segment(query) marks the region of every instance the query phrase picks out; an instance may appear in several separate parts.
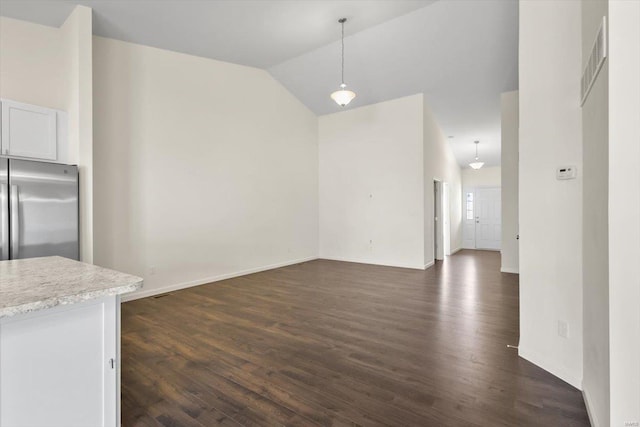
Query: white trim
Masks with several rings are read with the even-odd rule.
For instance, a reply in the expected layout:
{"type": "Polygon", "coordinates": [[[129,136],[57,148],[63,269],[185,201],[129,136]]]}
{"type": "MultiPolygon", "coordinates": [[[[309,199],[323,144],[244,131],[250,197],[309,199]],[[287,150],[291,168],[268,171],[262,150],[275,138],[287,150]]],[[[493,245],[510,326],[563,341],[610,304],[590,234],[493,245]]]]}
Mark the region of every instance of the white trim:
{"type": "Polygon", "coordinates": [[[122,302],[130,301],[178,290],[210,283],[255,273],[274,269],[297,264],[318,259],[319,258],[316,256],[304,258],[269,265],[221,275],[170,285],[159,288],[155,288],[127,294],[122,296],[122,302]]]}
{"type": "Polygon", "coordinates": [[[450,256],[453,255],[462,250],[466,248],[461,247],[457,247],[457,248],[451,251],[450,256]]]}
{"type": "Polygon", "coordinates": [[[426,264],[425,263],[424,270],[425,270],[433,266],[434,264],[435,266],[435,260],[432,260],[432,261],[426,264]]]}
{"type": "Polygon", "coordinates": [[[519,274],[519,268],[511,267],[501,267],[501,270],[499,270],[503,273],[508,273],[519,274]]]}
{"type": "Polygon", "coordinates": [[[472,247],[468,247],[463,245],[463,246],[461,249],[473,250],[482,251],[501,252],[501,249],[484,248],[472,247]]]}
{"type": "MultiPolygon", "coordinates": [[[[502,188],[501,185],[489,184],[487,185],[477,185],[473,187],[467,187],[467,188],[475,190],[476,189],[484,189],[497,188],[501,189],[502,188]]],[[[487,166],[490,167],[502,167],[500,166],[487,166]]],[[[469,169],[471,168],[467,168],[465,169],[469,169]]]]}
{"type": "Polygon", "coordinates": [[[321,259],[335,261],[355,263],[371,265],[377,265],[382,266],[403,268],[423,270],[424,269],[423,265],[398,264],[387,263],[383,263],[365,260],[356,260],[343,258],[339,257],[335,257],[319,256],[318,259],[321,259]]]}
{"type": "Polygon", "coordinates": [[[601,425],[598,420],[596,416],[595,412],[593,412],[590,398],[588,397],[589,395],[586,389],[583,388],[582,392],[583,398],[591,426],[596,427],[600,427],[601,425]]]}
{"type": "Polygon", "coordinates": [[[573,375],[572,373],[568,372],[566,368],[560,367],[549,361],[544,357],[524,349],[520,343],[518,351],[520,357],[536,365],[571,385],[580,391],[582,388],[582,378],[573,375]]]}

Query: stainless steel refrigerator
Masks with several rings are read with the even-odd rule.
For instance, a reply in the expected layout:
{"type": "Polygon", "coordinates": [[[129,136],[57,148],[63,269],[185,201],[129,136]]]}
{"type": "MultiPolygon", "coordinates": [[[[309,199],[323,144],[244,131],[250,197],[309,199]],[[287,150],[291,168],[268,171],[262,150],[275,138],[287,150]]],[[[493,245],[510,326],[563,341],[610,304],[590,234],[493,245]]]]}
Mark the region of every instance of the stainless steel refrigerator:
{"type": "Polygon", "coordinates": [[[18,259],[57,255],[77,260],[79,256],[78,173],[77,166],[5,158],[0,156],[0,260],[18,259]]]}

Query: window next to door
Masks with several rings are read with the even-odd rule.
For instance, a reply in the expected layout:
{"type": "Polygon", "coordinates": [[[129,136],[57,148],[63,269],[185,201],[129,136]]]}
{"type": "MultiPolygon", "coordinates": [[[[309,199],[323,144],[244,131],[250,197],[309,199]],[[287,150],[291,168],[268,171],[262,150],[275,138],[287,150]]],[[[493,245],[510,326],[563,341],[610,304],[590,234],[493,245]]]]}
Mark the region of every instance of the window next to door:
{"type": "Polygon", "coordinates": [[[473,220],[474,218],[474,212],[473,214],[474,206],[474,202],[473,198],[474,196],[473,192],[467,192],[466,195],[466,219],[469,220],[473,220]]]}

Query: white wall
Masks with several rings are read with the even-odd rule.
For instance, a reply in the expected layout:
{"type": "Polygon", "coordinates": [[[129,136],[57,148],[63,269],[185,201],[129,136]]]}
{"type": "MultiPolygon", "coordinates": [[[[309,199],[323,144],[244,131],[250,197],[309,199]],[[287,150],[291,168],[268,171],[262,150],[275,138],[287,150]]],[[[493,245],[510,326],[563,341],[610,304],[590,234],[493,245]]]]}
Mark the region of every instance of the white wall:
{"type": "Polygon", "coordinates": [[[469,168],[465,168],[461,170],[462,176],[462,182],[463,188],[486,187],[501,187],[502,172],[500,166],[496,167],[486,167],[476,170],[469,168]]]}
{"type": "MultiPolygon", "coordinates": [[[[583,179],[583,323],[584,326],[583,341],[584,366],[583,390],[593,425],[598,426],[607,425],[609,418],[609,331],[608,242],[608,105],[608,62],[605,62],[582,109],[583,161],[582,173],[583,179]]],[[[602,21],[602,17],[608,13],[608,0],[590,0],[582,2],[582,69],[586,65],[598,30],[602,21]]]]}
{"type": "Polygon", "coordinates": [[[609,276],[610,398],[611,426],[622,426],[626,423],[640,423],[640,309],[640,232],[640,146],[640,1],[609,1],[609,45],[610,49],[609,68],[609,276]]]}
{"type": "Polygon", "coordinates": [[[520,2],[519,80],[520,112],[519,148],[520,152],[519,199],[520,243],[520,355],[579,388],[582,382],[582,169],[582,131],[579,85],[581,70],[581,2],[553,2],[524,0],[520,2]],[[563,165],[576,165],[578,173],[577,179],[557,182],[554,169],[563,165]],[[568,322],[569,338],[561,338],[558,333],[558,321],[568,322]]]}
{"type": "Polygon", "coordinates": [[[462,247],[462,193],[461,170],[426,99],[424,99],[423,117],[424,141],[424,213],[424,266],[431,265],[434,261],[434,200],[433,183],[435,179],[449,184],[449,200],[450,204],[449,211],[450,237],[450,249],[453,254],[462,247]]]}
{"type": "Polygon", "coordinates": [[[62,110],[67,110],[71,83],[68,72],[67,41],[64,33],[58,29],[4,17],[0,17],[0,97],[31,104],[62,110]]]}
{"type": "Polygon", "coordinates": [[[519,242],[517,238],[519,231],[518,207],[519,145],[518,133],[519,125],[519,116],[518,105],[519,101],[518,90],[501,94],[501,145],[502,149],[501,158],[501,176],[502,190],[501,194],[502,212],[501,255],[501,272],[519,273],[519,242]]]}
{"type": "Polygon", "coordinates": [[[317,118],[267,73],[261,70],[94,36],[94,115],[95,260],[97,264],[145,277],[145,287],[138,296],[318,257],[318,191],[317,118]]]}
{"type": "Polygon", "coordinates": [[[423,95],[419,94],[319,117],[320,175],[320,257],[358,262],[416,268],[425,268],[434,263],[434,206],[433,183],[434,179],[449,183],[451,248],[456,251],[461,245],[461,186],[460,169],[423,95]]]}
{"type": "Polygon", "coordinates": [[[319,117],[320,201],[320,258],[417,268],[424,268],[423,241],[423,96],[419,94],[390,101],[319,117]]]}
{"type": "Polygon", "coordinates": [[[17,20],[0,17],[0,97],[26,103],[62,110],[68,112],[68,146],[65,154],[69,163],[78,164],[80,171],[80,259],[91,264],[93,257],[92,191],[92,90],[92,22],[91,9],[83,6],[77,6],[60,29],[17,20]]]}
{"type": "Polygon", "coordinates": [[[79,211],[80,225],[80,257],[83,262],[93,263],[93,136],[92,97],[93,93],[92,78],[92,10],[84,6],[76,6],[59,31],[64,35],[67,64],[67,75],[71,83],[68,88],[67,101],[65,109],[68,113],[69,144],[70,160],[78,165],[80,177],[79,195],[80,201],[79,211]]]}

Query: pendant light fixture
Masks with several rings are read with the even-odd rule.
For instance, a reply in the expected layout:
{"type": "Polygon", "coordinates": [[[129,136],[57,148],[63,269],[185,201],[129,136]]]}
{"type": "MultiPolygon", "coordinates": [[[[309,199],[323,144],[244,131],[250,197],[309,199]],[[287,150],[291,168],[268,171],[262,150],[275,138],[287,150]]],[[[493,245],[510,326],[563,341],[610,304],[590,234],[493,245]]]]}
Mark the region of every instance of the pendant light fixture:
{"type": "Polygon", "coordinates": [[[484,164],[484,162],[479,162],[478,159],[479,159],[478,154],[478,147],[479,141],[474,141],[474,142],[476,149],[475,162],[469,163],[469,166],[474,169],[476,170],[482,168],[482,167],[484,164]]]}
{"type": "Polygon", "coordinates": [[[339,105],[343,107],[350,103],[356,96],[354,92],[346,89],[346,85],[344,82],[344,24],[347,20],[346,18],[342,18],[337,21],[341,24],[342,28],[342,35],[341,42],[342,40],[341,71],[342,71],[340,89],[334,92],[330,95],[333,100],[339,105]]]}

